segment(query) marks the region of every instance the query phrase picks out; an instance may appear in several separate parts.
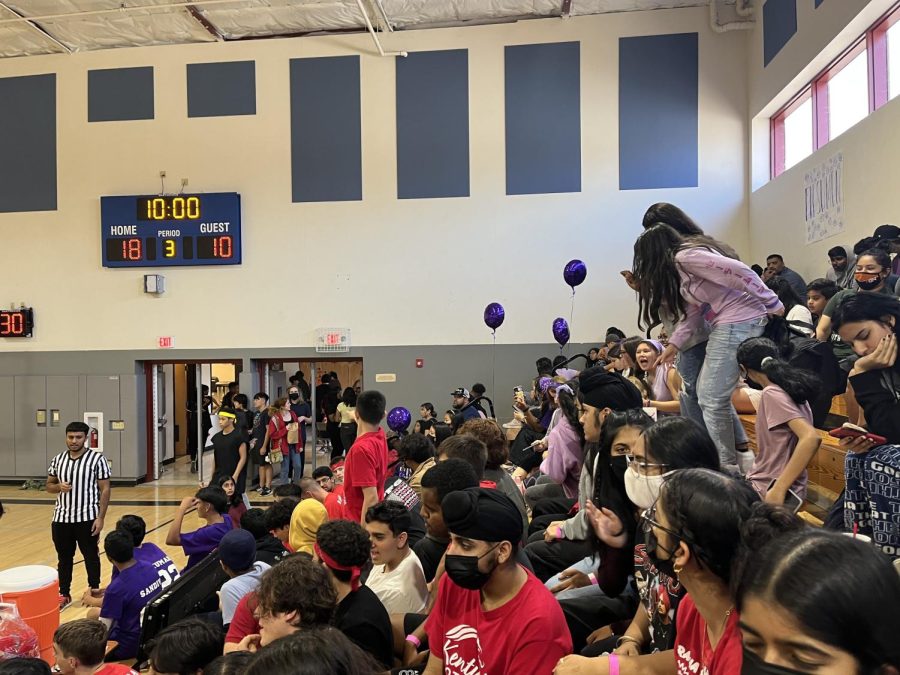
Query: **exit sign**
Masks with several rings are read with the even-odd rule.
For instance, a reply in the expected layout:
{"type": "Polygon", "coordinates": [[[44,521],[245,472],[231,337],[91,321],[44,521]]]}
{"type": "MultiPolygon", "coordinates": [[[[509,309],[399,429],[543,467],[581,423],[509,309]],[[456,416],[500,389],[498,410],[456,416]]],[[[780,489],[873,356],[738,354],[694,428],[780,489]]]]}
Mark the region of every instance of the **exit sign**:
{"type": "Polygon", "coordinates": [[[163,349],[169,349],[174,348],[174,336],[159,336],[158,339],[158,348],[163,349]]]}

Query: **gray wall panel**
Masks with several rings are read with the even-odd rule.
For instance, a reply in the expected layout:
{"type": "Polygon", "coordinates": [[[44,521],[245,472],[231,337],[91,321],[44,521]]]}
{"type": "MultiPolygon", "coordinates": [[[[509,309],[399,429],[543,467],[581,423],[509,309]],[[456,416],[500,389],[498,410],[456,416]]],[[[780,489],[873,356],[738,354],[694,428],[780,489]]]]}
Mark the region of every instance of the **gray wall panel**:
{"type": "Polygon", "coordinates": [[[56,74],[0,78],[0,144],[0,212],[15,212],[57,210],[56,85],[56,74]]]}
{"type": "MultiPolygon", "coordinates": [[[[39,476],[46,475],[47,465],[47,428],[37,425],[35,416],[38,409],[47,410],[47,378],[43,376],[16,376],[15,381],[15,458],[14,476],[39,476]]],[[[2,469],[4,474],[8,470],[2,469]]],[[[49,410],[47,418],[49,422],[49,410]]]]}
{"type": "Polygon", "coordinates": [[[88,122],[125,121],[154,119],[154,71],[152,66],[141,67],[95,70],[88,71],[88,122]]]}
{"type": "Polygon", "coordinates": [[[14,473],[15,467],[15,382],[13,376],[0,377],[0,473],[14,473]]]}
{"type": "Polygon", "coordinates": [[[256,114],[256,94],[255,61],[232,62],[187,64],[187,95],[188,117],[208,117],[256,114]]]}
{"type": "Polygon", "coordinates": [[[83,416],[80,411],[79,398],[79,377],[72,375],[50,375],[46,378],[47,404],[51,417],[54,409],[59,410],[59,422],[55,425],[52,420],[47,430],[46,460],[48,465],[51,458],[66,449],[66,439],[65,428],[71,421],[83,421],[83,416]]]}

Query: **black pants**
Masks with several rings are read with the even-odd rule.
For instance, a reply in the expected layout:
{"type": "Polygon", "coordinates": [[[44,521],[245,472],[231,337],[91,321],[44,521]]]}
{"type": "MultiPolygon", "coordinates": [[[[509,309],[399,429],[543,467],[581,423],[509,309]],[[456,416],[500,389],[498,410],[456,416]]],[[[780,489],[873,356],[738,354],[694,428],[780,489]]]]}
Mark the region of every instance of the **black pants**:
{"type": "Polygon", "coordinates": [[[352,423],[340,424],[339,430],[342,446],[345,450],[349,450],[355,441],[357,436],[357,424],[353,421],[352,423]]]}
{"type": "MultiPolygon", "coordinates": [[[[573,642],[573,653],[577,654],[587,646],[587,638],[595,630],[623,620],[627,621],[633,617],[637,607],[637,599],[634,593],[627,589],[619,596],[615,598],[604,596],[587,596],[567,598],[559,601],[565,617],[573,642]]],[[[592,652],[592,655],[598,655],[604,652],[592,652]]],[[[616,647],[613,640],[613,649],[616,647]]]]}
{"type": "Polygon", "coordinates": [[[345,449],[343,445],[340,430],[340,425],[337,423],[330,420],[326,422],[326,432],[331,444],[331,460],[335,459],[344,455],[345,449]]]}
{"type": "Polygon", "coordinates": [[[76,523],[63,523],[53,522],[51,527],[52,539],[58,555],[59,593],[70,596],[74,555],[77,546],[84,558],[90,589],[100,589],[101,573],[99,554],[99,536],[91,535],[93,520],[76,523]]]}
{"type": "Polygon", "coordinates": [[[591,542],[583,541],[555,540],[549,543],[541,539],[528,544],[524,549],[525,553],[532,564],[535,576],[543,582],[545,582],[556,574],[565,570],[594,552],[591,542]]]}
{"type": "Polygon", "coordinates": [[[565,520],[569,517],[569,513],[578,500],[563,497],[561,498],[547,498],[539,500],[534,506],[532,510],[532,520],[528,529],[528,534],[532,535],[538,532],[543,533],[549,523],[554,521],[565,520]]]}

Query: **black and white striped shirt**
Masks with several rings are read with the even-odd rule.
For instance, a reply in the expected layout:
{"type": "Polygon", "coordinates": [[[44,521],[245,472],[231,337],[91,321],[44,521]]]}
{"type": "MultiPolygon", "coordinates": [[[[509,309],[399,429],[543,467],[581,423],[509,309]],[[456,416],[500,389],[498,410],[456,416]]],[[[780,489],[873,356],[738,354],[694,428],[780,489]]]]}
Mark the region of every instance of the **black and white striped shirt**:
{"type": "Polygon", "coordinates": [[[48,475],[57,477],[60,482],[68,483],[72,486],[70,492],[62,492],[58,494],[52,522],[63,523],[77,523],[94,520],[99,516],[100,494],[98,481],[111,478],[109,464],[104,454],[94,450],[87,450],[77,459],[71,458],[68,451],[59,454],[53,458],[48,469],[48,475]]]}

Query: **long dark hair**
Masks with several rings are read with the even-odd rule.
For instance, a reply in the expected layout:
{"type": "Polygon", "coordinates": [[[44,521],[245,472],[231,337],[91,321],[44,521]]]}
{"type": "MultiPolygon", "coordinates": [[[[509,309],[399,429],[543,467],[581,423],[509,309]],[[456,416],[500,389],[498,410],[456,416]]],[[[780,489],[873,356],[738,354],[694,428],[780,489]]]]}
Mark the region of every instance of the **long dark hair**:
{"type": "Polygon", "coordinates": [[[658,223],[645,230],[635,242],[632,274],[638,286],[639,304],[639,327],[649,330],[661,323],[660,309],[661,305],[678,320],[685,315],[685,303],[680,290],[681,280],[675,261],[675,254],[684,247],[684,239],[668,225],[658,223]]]}
{"type": "Polygon", "coordinates": [[[226,492],[227,503],[229,508],[237,506],[243,502],[242,494],[237,489],[237,483],[231,475],[222,475],[216,480],[216,485],[224,490],[223,485],[229,481],[234,482],[235,488],[232,495],[228,497],[226,492]]]}
{"type": "MultiPolygon", "coordinates": [[[[556,396],[558,405],[563,414],[583,444],[584,442],[584,434],[583,427],[579,419],[580,415],[577,406],[577,401],[576,396],[563,389],[557,388],[557,392],[556,396]]],[[[574,382],[566,386],[573,387],[574,382]]]]}
{"type": "Polygon", "coordinates": [[[742,342],[737,351],[737,361],[744,368],[762,373],[773,383],[785,391],[795,403],[800,404],[815,399],[821,387],[821,379],[811,372],[792,366],[781,358],[778,347],[772,340],[762,337],[753,337],[742,342]]]}
{"type": "Polygon", "coordinates": [[[648,229],[658,223],[666,224],[683,236],[691,236],[704,235],[704,231],[680,208],[670,203],[662,202],[651,205],[644,214],[642,224],[644,229],[648,229]]]}
{"type": "MultiPolygon", "coordinates": [[[[637,523],[635,508],[628,498],[625,489],[623,473],[614,471],[611,451],[618,433],[626,426],[636,427],[645,432],[654,425],[653,421],[641,408],[623,411],[612,411],[604,421],[599,442],[592,445],[587,454],[583,470],[594,471],[594,460],[597,459],[594,475],[594,493],[592,497],[595,505],[605,507],[612,511],[619,517],[630,537],[634,535],[637,523]]],[[[592,540],[597,544],[596,538],[592,536],[592,540]]]]}
{"type": "Polygon", "coordinates": [[[886,318],[893,317],[894,321],[893,331],[900,335],[900,302],[896,296],[878,293],[858,293],[849,296],[839,304],[832,316],[833,331],[838,331],[841,326],[847,323],[866,321],[873,321],[884,323],[886,318]]]}
{"type": "Polygon", "coordinates": [[[259,652],[244,671],[248,675],[372,675],[383,670],[370,655],[348,639],[341,631],[331,626],[318,626],[303,629],[277,640],[259,652]]]}
{"type": "Polygon", "coordinates": [[[766,282],[766,286],[775,293],[784,306],[784,314],[787,315],[795,306],[800,305],[805,306],[805,301],[797,293],[791,285],[786,279],[779,277],[773,277],[766,282]]]}
{"type": "Polygon", "coordinates": [[[660,419],[657,423],[644,430],[643,435],[645,446],[645,452],[649,453],[652,462],[663,464],[670,470],[694,468],[704,468],[716,471],[720,470],[720,461],[717,448],[706,430],[694,421],[680,416],[672,416],[660,419]]]}
{"type": "Polygon", "coordinates": [[[744,526],[754,515],[774,520],[777,527],[784,528],[796,527],[801,521],[784,509],[761,505],[759,496],[747,481],[706,469],[685,469],[671,474],[666,480],[661,490],[659,499],[670,526],[689,547],[693,556],[701,566],[727,584],[731,582],[733,570],[738,571],[738,556],[742,552],[744,526]],[[765,506],[761,511],[756,506],[765,506]]]}
{"type": "Polygon", "coordinates": [[[798,531],[773,537],[759,545],[746,547],[741,557],[741,573],[736,578],[735,600],[739,612],[750,595],[769,605],[776,605],[796,619],[797,623],[819,641],[852,654],[859,661],[861,673],[877,673],[886,664],[900,669],[900,643],[897,631],[897,612],[900,605],[900,579],[887,558],[869,544],[852,539],[842,534],[814,528],[804,528],[798,531]]]}

